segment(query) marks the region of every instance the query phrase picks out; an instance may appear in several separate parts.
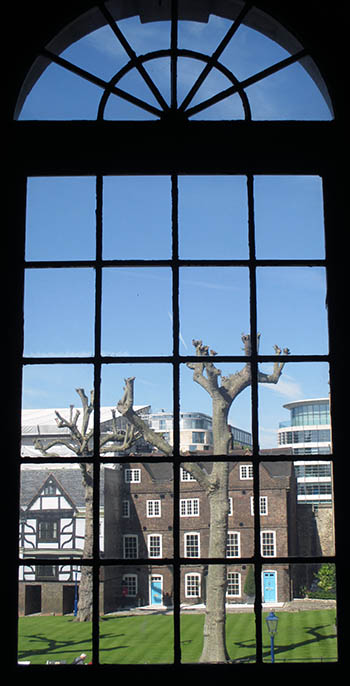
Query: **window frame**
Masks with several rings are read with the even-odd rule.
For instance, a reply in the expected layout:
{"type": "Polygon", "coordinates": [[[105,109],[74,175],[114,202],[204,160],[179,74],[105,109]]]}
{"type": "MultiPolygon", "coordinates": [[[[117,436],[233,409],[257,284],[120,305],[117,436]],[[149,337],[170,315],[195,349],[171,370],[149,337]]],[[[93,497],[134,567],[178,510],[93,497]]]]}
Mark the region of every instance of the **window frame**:
{"type": "MultiPolygon", "coordinates": [[[[227,135],[221,137],[230,158],[230,166],[224,159],[219,165],[210,137],[197,134],[200,127],[191,127],[191,135],[183,128],[180,137],[182,154],[185,148],[187,161],[194,153],[203,164],[203,150],[217,165],[217,169],[249,169],[254,173],[290,173],[292,168],[299,173],[319,173],[323,177],[325,193],[328,252],[328,296],[331,334],[332,400],[332,421],[335,440],[333,462],[343,454],[342,447],[347,448],[341,435],[344,426],[342,402],[336,398],[335,388],[339,392],[343,385],[343,367],[342,360],[343,344],[335,332],[345,324],[342,317],[346,301],[343,293],[338,301],[339,248],[336,237],[332,237],[331,226],[342,225],[335,219],[340,217],[339,202],[342,207],[345,199],[339,196],[336,168],[331,162],[336,148],[341,146],[331,122],[324,126],[314,122],[287,122],[284,127],[277,123],[271,124],[252,125],[250,143],[246,128],[232,125],[228,141],[227,135]],[[232,137],[236,142],[233,148],[232,137]]],[[[23,236],[25,196],[25,176],[35,174],[49,175],[54,167],[56,173],[85,173],[94,163],[85,161],[83,141],[93,130],[88,126],[36,125],[32,123],[28,126],[15,126],[11,135],[16,144],[11,148],[16,162],[15,178],[11,180],[10,199],[19,233],[23,236]],[[67,143],[67,132],[75,138],[77,157],[73,159],[67,143]],[[46,157],[45,148],[50,150],[50,162],[46,157]]],[[[11,258],[14,258],[15,268],[9,276],[9,283],[16,283],[13,301],[16,305],[15,326],[9,329],[14,331],[20,326],[21,318],[23,245],[17,234],[11,248],[11,258]]],[[[341,513],[341,503],[345,501],[345,485],[350,481],[345,476],[349,468],[339,458],[335,474],[336,512],[341,513]]],[[[347,560],[341,550],[346,550],[346,538],[340,515],[337,519],[337,562],[339,566],[338,580],[341,581],[341,573],[347,560]]],[[[104,145],[113,140],[122,140],[122,134],[129,131],[131,127],[117,127],[111,126],[108,134],[101,130],[100,150],[109,150],[104,145]]],[[[102,160],[102,155],[95,149],[96,139],[91,143],[94,151],[92,156],[101,169],[109,170],[124,166],[120,161],[102,160]]],[[[142,133],[139,127],[133,140],[132,153],[136,155],[143,145],[152,153],[152,145],[142,133]]],[[[13,350],[13,379],[20,389],[20,342],[13,350]]],[[[150,158],[153,169],[166,169],[164,157],[158,150],[157,156],[150,158]]],[[[135,169],[134,161],[127,160],[126,149],[122,142],[122,154],[125,170],[135,169]]],[[[18,431],[18,420],[14,421],[11,412],[19,410],[18,395],[11,407],[9,417],[11,423],[18,431]]],[[[344,614],[346,604],[339,602],[338,626],[345,625],[344,614]]],[[[16,581],[17,565],[9,584],[16,598],[16,581]]],[[[11,477],[15,491],[18,486],[18,476],[15,472],[11,477]]],[[[189,165],[180,163],[179,167],[197,168],[193,157],[189,165]]],[[[16,444],[13,449],[14,464],[18,457],[16,444]]],[[[172,150],[173,157],[177,161],[178,155],[172,150]]],[[[215,144],[221,148],[218,136],[215,144]]],[[[346,263],[344,254],[339,261],[346,263]]],[[[340,596],[343,591],[339,583],[340,596]]]]}

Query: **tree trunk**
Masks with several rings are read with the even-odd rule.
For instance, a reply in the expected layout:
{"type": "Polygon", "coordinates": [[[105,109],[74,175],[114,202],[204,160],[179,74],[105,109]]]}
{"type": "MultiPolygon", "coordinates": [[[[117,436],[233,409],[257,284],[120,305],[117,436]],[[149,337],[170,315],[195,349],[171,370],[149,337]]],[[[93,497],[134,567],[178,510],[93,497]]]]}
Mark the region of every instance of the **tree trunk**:
{"type": "MultiPolygon", "coordinates": [[[[215,663],[226,662],[230,659],[226,649],[225,628],[226,566],[221,564],[208,565],[206,610],[203,640],[203,647],[200,662],[208,662],[215,663]]],[[[228,506],[228,480],[229,468],[226,462],[214,463],[211,479],[216,485],[215,490],[209,494],[210,524],[209,557],[222,558],[226,551],[228,506]]]]}
{"type": "MultiPolygon", "coordinates": [[[[83,558],[88,559],[92,559],[93,547],[93,465],[89,464],[80,464],[83,478],[83,482],[85,490],[85,532],[83,554],[83,558]]],[[[80,622],[91,621],[92,617],[93,578],[93,568],[89,565],[83,565],[81,568],[81,574],[79,586],[79,594],[77,614],[76,620],[80,622]]]]}

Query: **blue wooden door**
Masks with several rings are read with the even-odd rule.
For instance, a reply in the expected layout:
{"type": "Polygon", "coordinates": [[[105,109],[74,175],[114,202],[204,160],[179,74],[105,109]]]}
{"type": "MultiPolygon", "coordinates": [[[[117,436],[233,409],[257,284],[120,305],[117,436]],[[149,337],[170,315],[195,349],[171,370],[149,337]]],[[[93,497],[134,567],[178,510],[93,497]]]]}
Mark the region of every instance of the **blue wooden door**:
{"type": "Polygon", "coordinates": [[[270,571],[272,572],[263,572],[263,592],[264,602],[267,603],[272,602],[276,602],[276,572],[270,571]]]}
{"type": "Polygon", "coordinates": [[[162,581],[161,577],[156,576],[158,577],[152,577],[151,580],[151,604],[154,605],[158,605],[162,603],[162,581]]]}

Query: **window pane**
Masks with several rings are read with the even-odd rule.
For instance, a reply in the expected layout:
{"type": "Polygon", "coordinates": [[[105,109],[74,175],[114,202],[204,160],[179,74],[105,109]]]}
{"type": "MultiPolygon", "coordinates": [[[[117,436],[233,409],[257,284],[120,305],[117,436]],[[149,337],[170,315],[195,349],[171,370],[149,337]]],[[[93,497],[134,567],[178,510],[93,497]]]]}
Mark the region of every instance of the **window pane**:
{"type": "Polygon", "coordinates": [[[136,567],[105,566],[104,571],[104,612],[109,614],[100,625],[99,658],[101,664],[153,664],[158,663],[169,664],[174,661],[173,640],[173,620],[172,613],[166,610],[172,609],[173,597],[173,571],[171,566],[160,567],[141,565],[136,567]],[[140,608],[151,609],[140,614],[140,608]],[[118,616],[113,616],[113,612],[118,612],[118,616]]]}
{"type": "MultiPolygon", "coordinates": [[[[239,452],[247,448],[251,449],[252,445],[251,420],[251,391],[249,386],[245,388],[234,398],[229,410],[228,421],[229,433],[229,447],[222,444],[222,434],[220,429],[216,429],[212,422],[213,410],[213,405],[210,393],[200,384],[201,373],[198,382],[191,362],[188,366],[183,364],[180,369],[180,376],[181,390],[180,394],[181,404],[180,435],[181,451],[186,452],[198,452],[200,456],[204,451],[210,455],[213,451],[226,453],[227,449],[239,452]],[[197,433],[203,434],[204,442],[193,443],[193,439],[197,433]],[[192,430],[198,428],[203,430],[199,432],[192,430]]],[[[234,383],[246,365],[235,363],[221,363],[214,366],[222,372],[218,379],[219,388],[226,383],[234,383]]],[[[207,374],[204,368],[203,373],[204,385],[207,374]]]]}
{"type": "Polygon", "coordinates": [[[276,342],[283,348],[288,347],[292,354],[328,354],[328,334],[326,300],[327,291],[325,269],[316,267],[300,268],[277,268],[261,268],[257,270],[257,290],[258,329],[261,333],[260,354],[273,354],[273,348],[276,342]]]}
{"type": "Polygon", "coordinates": [[[262,581],[263,604],[266,608],[262,618],[263,646],[263,662],[271,662],[273,653],[274,662],[304,663],[317,662],[337,662],[337,631],[336,608],[335,565],[328,564],[295,564],[288,568],[286,565],[263,566],[262,581]],[[276,633],[272,642],[267,628],[266,619],[274,602],[273,597],[277,598],[278,603],[282,597],[287,597],[290,586],[290,576],[292,576],[294,595],[281,607],[273,608],[278,620],[276,633]]]}
{"type": "Polygon", "coordinates": [[[248,230],[246,178],[242,176],[187,176],[179,178],[179,220],[180,256],[184,258],[199,259],[233,259],[248,258],[248,230]]]}
{"type": "Polygon", "coordinates": [[[84,394],[88,399],[88,406],[91,402],[90,392],[93,387],[93,368],[88,365],[48,365],[28,365],[23,368],[22,397],[22,422],[21,453],[22,457],[42,457],[42,447],[50,457],[58,455],[64,457],[75,459],[82,455],[81,449],[84,444],[87,450],[92,450],[92,440],[86,446],[85,441],[87,433],[93,430],[93,413],[89,413],[89,420],[85,436],[82,430],[82,403],[83,399],[80,389],[84,390],[84,394]],[[81,443],[72,438],[72,431],[69,427],[74,427],[76,423],[77,428],[81,435],[81,443]],[[51,442],[52,446],[47,448],[51,442]],[[79,395],[76,390],[79,389],[79,395]]]}
{"type": "Polygon", "coordinates": [[[28,178],[26,234],[26,260],[78,260],[95,259],[95,177],[48,177],[46,178],[28,178]]]}
{"type": "Polygon", "coordinates": [[[94,295],[94,274],[92,269],[34,269],[27,270],[25,275],[24,324],[24,355],[29,356],[88,356],[93,353],[94,295]]]}
{"type": "Polygon", "coordinates": [[[124,462],[105,465],[103,472],[104,478],[104,556],[110,558],[130,559],[143,558],[158,558],[171,557],[173,553],[173,474],[172,466],[168,463],[148,463],[124,462]]]}
{"type": "Polygon", "coordinates": [[[246,91],[251,107],[253,120],[331,120],[332,116],[326,103],[318,88],[301,64],[295,63],[247,87],[246,91]]]}
{"type": "Polygon", "coordinates": [[[87,558],[92,556],[92,505],[93,499],[92,488],[86,485],[84,477],[87,473],[92,479],[93,469],[90,463],[81,468],[77,465],[40,464],[35,466],[21,465],[20,518],[19,551],[20,557],[53,557],[53,564],[60,557],[83,557],[87,558]]]}
{"type": "Polygon", "coordinates": [[[115,455],[124,459],[130,453],[140,455],[148,455],[154,451],[160,450],[165,456],[172,453],[171,443],[172,435],[166,436],[157,419],[160,413],[169,417],[168,422],[172,421],[172,370],[169,364],[129,364],[125,365],[112,364],[102,366],[101,404],[101,456],[115,455]],[[124,408],[118,407],[119,401],[123,401],[126,387],[129,393],[133,393],[133,408],[146,427],[150,427],[154,433],[145,439],[140,436],[140,432],[135,426],[136,432],[132,433],[130,429],[130,423],[123,414],[124,408]],[[127,378],[131,380],[131,387],[126,382],[127,378]],[[115,418],[112,417],[115,410],[115,418]]]}
{"type": "Polygon", "coordinates": [[[103,93],[102,88],[53,63],[46,68],[26,99],[19,118],[23,120],[92,120],[96,119],[100,100],[103,93]]]}
{"type": "Polygon", "coordinates": [[[128,356],[137,355],[167,355],[172,353],[172,328],[171,273],[169,269],[124,268],[122,269],[105,269],[103,275],[102,330],[102,352],[106,355],[128,356]]]}
{"type": "Polygon", "coordinates": [[[84,653],[83,663],[88,664],[92,659],[92,621],[78,622],[73,621],[81,580],[82,568],[76,573],[74,565],[56,564],[54,560],[52,564],[24,565],[19,568],[19,618],[18,641],[18,664],[71,664],[84,653]]]}
{"type": "Polygon", "coordinates": [[[171,252],[171,208],[170,204],[171,192],[169,177],[136,177],[104,177],[103,206],[103,236],[104,240],[103,251],[104,259],[169,259],[171,252]]]}
{"type": "Polygon", "coordinates": [[[256,176],[254,180],[256,243],[257,258],[320,259],[325,257],[322,182],[319,177],[307,176],[256,176]]]}
{"type": "Polygon", "coordinates": [[[295,363],[287,362],[283,368],[282,374],[276,383],[267,383],[268,379],[273,376],[273,363],[264,363],[259,366],[260,374],[260,381],[258,389],[259,397],[259,435],[260,449],[266,452],[279,449],[296,454],[327,454],[332,452],[330,437],[330,433],[319,433],[324,430],[330,431],[329,404],[329,365],[325,363],[295,363]],[[316,435],[309,432],[315,430],[315,423],[319,424],[316,435]],[[320,407],[324,407],[325,411],[319,411],[320,407]],[[302,430],[310,433],[302,434],[302,430]]]}
{"type": "Polygon", "coordinates": [[[192,339],[200,339],[205,344],[211,347],[219,354],[241,354],[241,337],[242,331],[249,331],[249,298],[248,271],[243,268],[197,268],[184,268],[180,270],[180,315],[181,343],[187,354],[194,354],[191,343],[192,339]]]}
{"type": "MultiPolygon", "coordinates": [[[[255,584],[252,566],[240,565],[229,565],[227,569],[226,602],[225,635],[226,648],[231,660],[235,662],[256,662],[254,601],[255,591],[255,584]]],[[[180,636],[181,644],[181,657],[183,663],[199,663],[203,648],[203,634],[205,614],[205,606],[209,591],[210,578],[216,574],[225,573],[225,569],[218,565],[210,565],[193,568],[184,565],[181,570],[181,613],[180,620],[181,632],[180,636]]]]}

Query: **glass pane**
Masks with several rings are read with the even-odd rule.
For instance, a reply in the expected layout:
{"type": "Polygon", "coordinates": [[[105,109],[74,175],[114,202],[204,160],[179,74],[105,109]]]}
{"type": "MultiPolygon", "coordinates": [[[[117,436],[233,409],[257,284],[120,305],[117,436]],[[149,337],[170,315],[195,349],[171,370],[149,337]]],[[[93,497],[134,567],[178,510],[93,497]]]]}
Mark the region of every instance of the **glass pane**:
{"type": "MultiPolygon", "coordinates": [[[[223,99],[219,102],[208,107],[193,115],[189,115],[191,120],[229,120],[244,119],[245,117],[242,101],[239,95],[237,93],[223,99]]],[[[200,104],[206,99],[203,95],[203,89],[198,90],[198,97],[193,98],[193,105],[200,104]]],[[[232,83],[227,83],[225,87],[230,87],[232,83]]]]}
{"type": "Polygon", "coordinates": [[[262,573],[262,581],[263,603],[266,608],[262,621],[263,643],[263,662],[290,663],[337,662],[337,634],[335,572],[335,565],[326,563],[317,565],[305,564],[288,566],[284,565],[264,566],[262,573]],[[271,609],[277,618],[277,629],[273,637],[269,631],[267,622],[271,609]],[[288,597],[291,578],[293,593],[285,603],[274,603],[273,597],[281,598],[288,597]]]}
{"type": "MultiPolygon", "coordinates": [[[[225,573],[225,568],[218,565],[181,567],[181,609],[180,624],[181,658],[183,663],[198,663],[205,650],[205,662],[217,662],[216,644],[221,650],[226,647],[230,659],[234,662],[256,662],[254,601],[255,587],[253,567],[242,565],[229,565],[225,573]],[[224,629],[224,635],[215,636],[215,628],[210,630],[207,641],[204,640],[204,626],[208,595],[216,573],[227,575],[224,629]]],[[[216,626],[220,629],[220,625],[216,621],[216,626]]]]}
{"type": "MultiPolygon", "coordinates": [[[[222,443],[222,432],[220,426],[213,425],[212,417],[215,400],[212,401],[207,383],[207,372],[200,370],[200,376],[196,374],[197,368],[193,368],[192,363],[184,364],[180,370],[181,393],[180,440],[182,452],[197,453],[197,457],[204,452],[210,454],[214,452],[218,454],[232,452],[239,455],[241,451],[252,447],[251,421],[251,394],[249,386],[245,387],[245,378],[240,382],[242,370],[248,371],[244,364],[227,363],[215,365],[214,369],[221,372],[221,376],[216,376],[218,386],[224,394],[225,385],[232,389],[232,403],[229,403],[228,425],[230,434],[227,438],[226,443],[222,443]]],[[[225,407],[221,409],[225,413],[225,407]]]]}
{"type": "MultiPolygon", "coordinates": [[[[22,465],[21,469],[19,553],[21,557],[51,557],[56,560],[58,556],[65,557],[83,557],[87,558],[92,556],[92,488],[86,483],[86,475],[92,479],[93,475],[93,469],[91,464],[84,464],[81,468],[77,465],[72,464],[67,466],[42,464],[36,466],[22,465]]],[[[62,573],[65,568],[61,563],[62,573]]]]}
{"type": "Polygon", "coordinates": [[[124,268],[120,269],[105,269],[103,273],[102,326],[102,350],[104,355],[130,356],[135,355],[167,355],[172,353],[172,298],[171,275],[170,269],[160,268],[124,268]]]}
{"type": "Polygon", "coordinates": [[[252,506],[253,488],[253,468],[250,462],[232,462],[202,463],[186,461],[180,469],[180,513],[181,555],[188,558],[211,557],[226,557],[228,561],[232,558],[249,557],[254,553],[254,523],[252,506]],[[221,524],[228,512],[228,528],[226,538],[221,524]],[[206,495],[210,491],[210,498],[206,495]]]}
{"type": "Polygon", "coordinates": [[[95,283],[93,270],[87,269],[33,269],[25,272],[24,323],[24,354],[29,357],[38,356],[42,357],[57,356],[90,356],[93,351],[94,309],[94,291],[95,283]]]}
{"type": "Polygon", "coordinates": [[[223,38],[232,23],[230,20],[210,14],[207,22],[200,22],[180,20],[178,24],[178,42],[179,48],[183,49],[194,50],[209,55],[213,53],[223,38]]]}
{"type": "Polygon", "coordinates": [[[263,557],[330,556],[335,554],[334,522],[333,515],[334,504],[333,500],[332,473],[331,462],[302,462],[298,461],[274,462],[266,461],[260,467],[260,484],[259,507],[261,530],[261,552],[263,557]]]}
{"type": "Polygon", "coordinates": [[[124,365],[111,364],[102,366],[101,404],[101,456],[117,455],[124,460],[129,454],[146,455],[159,451],[163,454],[172,455],[171,442],[171,435],[167,436],[163,426],[155,419],[162,413],[171,418],[173,410],[172,383],[172,369],[170,365],[156,364],[128,364],[124,365]],[[137,424],[132,432],[128,419],[123,414],[128,407],[128,401],[132,404],[133,409],[143,424],[137,424]],[[141,433],[147,431],[147,439],[142,438],[141,433]],[[113,432],[118,439],[114,442],[113,432]],[[104,442],[110,435],[112,439],[104,442]]]}
{"type": "Polygon", "coordinates": [[[256,253],[258,258],[323,259],[325,255],[322,183],[320,177],[310,176],[260,176],[255,178],[254,182],[256,242],[256,253]]]}
{"type": "Polygon", "coordinates": [[[262,451],[267,453],[271,450],[291,453],[295,455],[316,454],[327,454],[332,452],[330,430],[329,401],[329,365],[325,363],[288,363],[284,366],[280,377],[274,375],[272,363],[260,364],[259,389],[259,440],[262,451]],[[276,378],[276,383],[268,382],[276,378]],[[317,430],[317,434],[309,432],[317,430]],[[301,433],[306,431],[310,433],[301,433]]]}
{"type": "Polygon", "coordinates": [[[185,347],[185,354],[193,355],[192,340],[202,340],[204,344],[210,346],[220,355],[228,355],[241,354],[242,348],[241,336],[243,331],[249,331],[249,293],[248,270],[242,268],[188,267],[180,270],[180,320],[182,351],[185,347]]]}
{"type": "Polygon", "coordinates": [[[326,103],[318,88],[301,64],[295,63],[247,87],[246,91],[251,108],[253,120],[331,120],[332,116],[326,103]]]}
{"type": "Polygon", "coordinates": [[[111,28],[107,25],[100,28],[90,33],[74,43],[61,53],[62,57],[83,69],[107,81],[109,81],[129,59],[124,49],[119,41],[114,34],[111,28]]]}
{"type": "Polygon", "coordinates": [[[171,189],[169,177],[105,177],[103,195],[103,254],[105,259],[168,259],[171,254],[171,189]]]}
{"type": "Polygon", "coordinates": [[[117,567],[109,566],[104,567],[104,610],[106,614],[100,623],[99,658],[101,664],[154,664],[159,663],[168,664],[174,662],[172,605],[173,585],[173,571],[171,566],[158,567],[141,565],[117,567]]]}
{"type": "Polygon", "coordinates": [[[96,120],[99,103],[103,92],[101,88],[63,68],[52,63],[46,68],[26,99],[19,118],[21,120],[96,120]]]}
{"type": "MultiPolygon", "coordinates": [[[[158,120],[158,116],[154,113],[140,107],[116,95],[111,94],[107,100],[106,106],[104,110],[103,117],[106,120],[126,120],[133,121],[158,120]]],[[[132,95],[139,96],[132,92],[132,95]]],[[[122,88],[122,83],[119,87],[122,88]]]]}
{"type": "Polygon", "coordinates": [[[95,188],[96,183],[94,177],[49,177],[47,178],[28,178],[26,229],[26,260],[80,260],[95,259],[95,188]]]}
{"type": "Polygon", "coordinates": [[[173,475],[172,466],[167,463],[154,463],[124,462],[109,465],[104,468],[104,557],[126,559],[147,558],[154,560],[173,556],[173,475]]]}
{"type": "Polygon", "coordinates": [[[317,267],[308,268],[297,267],[257,268],[257,313],[258,329],[261,333],[260,346],[260,354],[273,354],[273,350],[276,343],[282,348],[289,348],[292,354],[328,354],[328,333],[326,300],[327,294],[325,269],[317,267]]]}
{"type": "MultiPolygon", "coordinates": [[[[207,109],[204,109],[192,118],[199,119],[239,119],[244,118],[244,112],[241,99],[238,94],[234,94],[227,98],[223,99],[218,103],[207,109]]],[[[214,69],[206,78],[191,102],[190,107],[201,103],[219,94],[229,88],[233,85],[232,81],[229,79],[218,70],[214,69]]]]}
{"type": "Polygon", "coordinates": [[[234,36],[228,44],[221,56],[220,61],[227,67],[232,70],[233,74],[241,81],[289,56],[289,53],[274,41],[268,38],[261,33],[243,24],[241,24],[234,36]]]}
{"type": "Polygon", "coordinates": [[[58,564],[54,564],[23,565],[19,570],[19,617],[18,640],[18,664],[79,664],[78,660],[81,655],[82,664],[90,664],[92,657],[92,625],[90,621],[76,622],[75,610],[77,606],[82,573],[82,568],[77,568],[72,565],[58,564]]]}
{"type": "Polygon", "coordinates": [[[51,457],[57,455],[73,459],[82,455],[82,450],[92,449],[91,442],[86,446],[86,439],[89,433],[93,428],[93,414],[87,409],[89,413],[89,420],[87,429],[83,431],[82,421],[84,413],[82,409],[84,401],[82,390],[87,399],[87,406],[91,404],[90,392],[93,386],[93,368],[88,365],[61,365],[28,365],[23,368],[22,399],[22,422],[21,455],[25,457],[42,457],[44,453],[51,457]],[[72,435],[72,428],[74,432],[74,439],[72,435]],[[76,440],[79,433],[80,439],[76,440]]]}
{"type": "Polygon", "coordinates": [[[180,176],[179,181],[179,234],[180,256],[186,259],[246,259],[248,255],[248,216],[246,178],[242,176],[180,176]],[[215,241],[211,240],[215,234],[215,241]]]}

